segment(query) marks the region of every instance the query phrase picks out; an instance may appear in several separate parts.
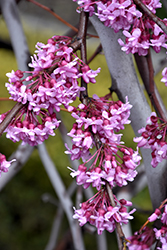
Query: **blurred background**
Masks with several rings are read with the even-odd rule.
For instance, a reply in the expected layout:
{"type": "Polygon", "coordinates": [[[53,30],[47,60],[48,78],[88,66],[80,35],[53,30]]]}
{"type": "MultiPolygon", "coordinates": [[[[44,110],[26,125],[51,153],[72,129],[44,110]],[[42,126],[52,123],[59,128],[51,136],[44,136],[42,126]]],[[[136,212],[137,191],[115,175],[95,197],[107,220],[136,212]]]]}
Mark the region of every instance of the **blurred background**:
{"type": "MultiPolygon", "coordinates": [[[[54,217],[58,207],[50,202],[57,199],[57,198],[49,179],[38,155],[38,151],[35,149],[30,158],[23,168],[5,187],[0,193],[0,249],[5,250],[28,250],[33,249],[38,250],[45,249],[49,238],[54,217]],[[51,198],[49,202],[44,202],[43,198],[47,195],[51,198]]],[[[48,12],[29,2],[25,1],[20,1],[18,5],[23,28],[26,36],[30,54],[34,54],[35,45],[38,41],[46,43],[48,39],[54,35],[63,35],[67,33],[69,29],[48,12]]],[[[8,93],[5,87],[7,80],[6,73],[12,70],[17,70],[17,64],[10,42],[10,37],[2,16],[0,17],[0,41],[6,45],[0,47],[0,97],[9,97],[8,93]]],[[[58,130],[55,137],[50,137],[46,142],[46,146],[67,188],[73,180],[70,176],[70,172],[66,167],[70,165],[68,159],[64,152],[65,148],[58,130]]],[[[38,2],[47,6],[52,9],[65,20],[71,24],[76,25],[79,21],[79,15],[76,11],[77,4],[69,0],[38,0],[38,2]]],[[[88,86],[90,95],[95,93],[100,96],[107,94],[111,81],[104,56],[102,52],[90,65],[94,70],[101,66],[101,72],[97,78],[97,84],[88,86]]],[[[142,192],[133,199],[134,205],[139,206],[139,212],[135,212],[135,219],[132,223],[132,228],[134,231],[139,229],[139,225],[144,223],[151,209],[151,204],[147,188],[144,188],[142,192]]],[[[8,157],[17,149],[19,143],[14,143],[9,140],[3,135],[0,142],[0,151],[8,157]]],[[[65,217],[60,229],[58,246],[54,249],[73,249],[71,244],[63,245],[64,241],[69,233],[67,221],[65,217]]],[[[129,147],[136,147],[132,140],[134,135],[130,126],[128,126],[124,134],[124,139],[129,147]]],[[[92,235],[84,234],[86,245],[86,249],[96,249],[95,240],[95,233],[92,235]]],[[[92,54],[95,49],[100,43],[98,39],[92,38],[88,40],[88,57],[92,54]]],[[[5,112],[13,107],[14,102],[10,101],[0,101],[1,113],[5,112]]],[[[67,114],[62,112],[61,114],[69,132],[72,125],[73,119],[67,114]]],[[[108,234],[108,240],[112,245],[112,249],[116,249],[114,234],[108,234]]],[[[166,89],[162,83],[158,86],[165,101],[165,93],[166,89]]],[[[158,63],[166,56],[163,50],[162,56],[154,63],[158,63]]],[[[156,78],[156,82],[160,84],[161,74],[157,74],[156,78]]],[[[165,15],[162,11],[161,15],[165,15]]],[[[93,29],[89,29],[93,32],[93,29]]]]}

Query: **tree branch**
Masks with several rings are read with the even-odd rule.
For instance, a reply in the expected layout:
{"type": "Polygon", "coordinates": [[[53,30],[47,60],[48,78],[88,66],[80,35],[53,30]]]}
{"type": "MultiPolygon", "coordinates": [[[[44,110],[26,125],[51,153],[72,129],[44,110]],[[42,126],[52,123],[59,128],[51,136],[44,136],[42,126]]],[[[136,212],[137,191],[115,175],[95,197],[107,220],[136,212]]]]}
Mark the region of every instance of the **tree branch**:
{"type": "MultiPolygon", "coordinates": [[[[57,202],[52,199],[54,198],[47,195],[47,201],[50,201],[53,205],[53,201],[54,203],[54,205],[58,205],[58,208],[55,217],[54,216],[51,232],[50,237],[46,247],[45,250],[52,250],[56,248],[57,240],[58,240],[58,236],[63,217],[64,213],[62,206],[58,201],[58,204],[55,204],[57,202]]],[[[71,185],[68,187],[67,192],[70,197],[72,196],[75,191],[77,186],[75,181],[73,181],[71,185]]],[[[46,203],[46,199],[45,197],[45,201],[46,203]]]]}
{"type": "Polygon", "coordinates": [[[4,131],[10,123],[12,120],[17,114],[24,106],[22,103],[16,103],[15,105],[9,112],[4,119],[0,124],[0,136],[2,135],[4,131]]]}
{"type": "MultiPolygon", "coordinates": [[[[9,111],[5,118],[0,124],[0,136],[2,135],[4,131],[10,123],[12,120],[17,114],[21,109],[27,105],[28,105],[28,101],[26,104],[18,103],[16,103],[14,107],[9,111]]],[[[81,48],[81,44],[83,40],[83,39],[84,34],[80,39],[76,39],[69,44],[69,47],[71,47],[74,49],[74,53],[77,50],[81,48]]],[[[49,68],[48,71],[49,74],[51,74],[55,68],[55,64],[54,66],[49,68]]],[[[19,49],[17,46],[17,50],[19,49]]],[[[13,0],[8,0],[11,1],[13,0]]],[[[26,69],[27,71],[27,68],[26,69]]]]}
{"type": "Polygon", "coordinates": [[[73,31],[78,32],[78,29],[66,21],[57,14],[54,12],[54,10],[48,7],[33,0],[27,0],[27,1],[32,3],[43,9],[47,11],[55,17],[61,22],[73,30],[73,31]]]}
{"type": "MultiPolygon", "coordinates": [[[[112,89],[116,92],[118,96],[121,101],[125,102],[125,97],[128,96],[130,103],[134,106],[131,110],[131,114],[130,118],[133,129],[136,135],[138,135],[138,130],[145,126],[147,118],[150,116],[151,112],[150,108],[147,102],[138,80],[135,71],[131,55],[126,55],[121,49],[117,41],[117,40],[123,36],[120,32],[116,33],[111,29],[105,26],[99,21],[97,17],[93,16],[90,20],[94,26],[100,38],[108,66],[112,79],[112,89]]],[[[166,178],[167,174],[166,163],[161,162],[156,169],[151,166],[151,150],[145,149],[141,150],[145,167],[148,181],[148,185],[152,202],[154,208],[157,208],[160,204],[166,197],[167,189],[167,185],[166,178]]]]}
{"type": "MultiPolygon", "coordinates": [[[[88,13],[85,13],[83,10],[80,15],[79,31],[77,36],[81,39],[81,60],[86,64],[87,64],[87,60],[86,47],[86,36],[88,20],[88,13]]],[[[84,102],[84,98],[88,96],[87,89],[87,82],[86,84],[82,77],[81,82],[81,87],[83,87],[86,89],[80,93],[80,98],[81,102],[85,103],[84,102]]]]}
{"type": "MultiPolygon", "coordinates": [[[[64,143],[67,143],[70,148],[72,147],[72,143],[71,140],[67,134],[67,130],[63,122],[63,120],[60,124],[59,129],[62,139],[64,143]]],[[[104,249],[102,250],[107,250],[107,241],[105,232],[103,232],[102,235],[98,235],[97,233],[97,245],[99,250],[104,249]]],[[[89,198],[93,197],[94,193],[91,187],[84,189],[84,192],[86,199],[91,199],[89,198]]],[[[78,167],[80,164],[79,160],[71,161],[70,157],[69,156],[69,160],[73,169],[78,170],[78,167]]],[[[56,115],[59,120],[62,120],[60,116],[60,113],[57,113],[56,115]]]]}
{"type": "Polygon", "coordinates": [[[87,62],[88,65],[91,61],[92,63],[92,61],[98,54],[102,52],[102,46],[100,43],[99,45],[96,49],[92,56],[91,56],[87,62]]]}
{"type": "Polygon", "coordinates": [[[40,145],[38,145],[38,148],[39,154],[45,169],[51,182],[54,189],[60,201],[68,219],[72,235],[74,247],[75,247],[75,250],[85,250],[81,235],[81,231],[79,227],[78,222],[73,220],[72,202],[70,198],[65,189],[65,187],[57,171],[55,166],[48,153],[44,144],[44,143],[40,145]]]}
{"type": "MultiPolygon", "coordinates": [[[[150,90],[149,85],[150,87],[150,76],[148,66],[148,62],[146,58],[147,57],[141,56],[137,55],[139,54],[134,54],[135,60],[141,77],[144,85],[149,97],[151,96],[150,90]]],[[[153,92],[154,94],[152,99],[152,103],[159,117],[163,117],[164,120],[167,120],[167,111],[165,106],[160,95],[156,86],[154,82],[153,84],[154,84],[153,88],[153,92]],[[156,103],[158,104],[158,109],[156,104],[156,103]]],[[[150,67],[154,67],[152,66],[150,65],[150,67]]]]}
{"type": "MultiPolygon", "coordinates": [[[[123,249],[123,241],[125,238],[125,236],[122,230],[122,228],[120,224],[121,223],[119,223],[115,221],[116,227],[116,232],[118,245],[118,249],[121,250],[123,249]]],[[[116,206],[114,199],[113,193],[111,188],[109,184],[109,183],[106,182],[106,186],[108,195],[110,200],[111,206],[114,207],[116,206]]]]}
{"type": "Polygon", "coordinates": [[[26,40],[19,15],[18,7],[15,0],[4,0],[6,1],[1,0],[0,3],[0,7],[2,11],[2,14],[4,18],[8,28],[12,44],[13,49],[17,60],[18,66],[19,69],[24,71],[27,70],[27,65],[30,59],[30,56],[26,40]]]}
{"type": "Polygon", "coordinates": [[[25,145],[19,145],[18,149],[10,156],[9,160],[14,159],[16,159],[16,161],[12,163],[11,167],[10,168],[8,173],[2,173],[2,175],[0,181],[0,191],[2,191],[2,190],[11,179],[19,172],[28,160],[32,153],[34,149],[35,148],[27,144],[25,145]]]}

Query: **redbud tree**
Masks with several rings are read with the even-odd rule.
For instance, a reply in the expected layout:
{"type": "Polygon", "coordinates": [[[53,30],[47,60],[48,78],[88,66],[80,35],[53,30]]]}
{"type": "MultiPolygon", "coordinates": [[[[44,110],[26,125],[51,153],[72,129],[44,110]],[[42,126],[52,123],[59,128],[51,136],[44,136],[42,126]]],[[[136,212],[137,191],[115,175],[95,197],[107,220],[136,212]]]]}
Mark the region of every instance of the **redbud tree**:
{"type": "MultiPolygon", "coordinates": [[[[162,3],[158,0],[72,0],[79,5],[76,10],[81,19],[77,28],[67,24],[74,31],[67,35],[56,34],[48,39],[47,43],[38,42],[30,63],[26,64],[24,58],[20,53],[27,50],[23,41],[23,49],[21,45],[24,37],[18,21],[19,44],[13,31],[14,21],[10,12],[11,7],[17,11],[17,3],[13,0],[1,1],[1,10],[11,35],[12,43],[19,65],[25,64],[23,68],[7,73],[8,81],[5,85],[10,95],[10,99],[16,102],[12,109],[0,115],[0,135],[5,133],[7,138],[15,142],[21,142],[20,150],[25,147],[27,154],[22,158],[27,159],[33,147],[38,148],[41,159],[69,222],[73,243],[73,249],[85,249],[81,228],[96,228],[97,233],[105,243],[105,231],[111,233],[116,232],[118,249],[167,249],[167,212],[166,197],[167,189],[166,174],[167,144],[166,140],[167,120],[166,109],[155,85],[151,51],[160,52],[162,48],[167,49],[167,19],[160,19],[156,14],[157,9],[162,8],[162,3]],[[140,179],[135,182],[141,167],[142,160],[147,178],[147,182],[153,207],[153,211],[144,225],[130,235],[125,226],[135,217],[136,208],[132,207],[132,202],[124,197],[120,198],[116,189],[123,190],[131,183],[140,183],[140,179]],[[78,201],[74,205],[44,145],[44,141],[55,135],[57,128],[61,133],[66,148],[65,153],[70,156],[71,164],[67,170],[75,180],[79,190],[82,185],[85,196],[83,199],[78,197],[78,201]],[[90,69],[89,62],[96,59],[96,55],[102,50],[104,54],[110,74],[112,83],[105,96],[98,96],[96,92],[90,97],[88,86],[96,83],[96,77],[100,72],[100,64],[98,69],[90,69]],[[131,124],[135,134],[134,140],[137,148],[131,148],[127,146],[122,137],[122,131],[126,129],[124,125],[131,124]],[[87,38],[91,39],[94,35],[101,43],[89,61],[87,57],[87,38]],[[65,111],[74,118],[70,131],[66,130],[60,115],[60,111],[65,111]],[[135,61],[149,99],[148,103],[138,79],[134,65],[135,61]],[[87,30],[88,24],[93,25],[97,35],[88,34],[87,30]],[[79,105],[75,105],[75,100],[79,100],[79,105]],[[117,96],[117,101],[113,97],[114,92],[117,96]]],[[[8,161],[3,153],[0,153],[0,173],[5,172],[0,180],[4,183],[15,174],[14,166],[19,160],[17,155],[8,161]]],[[[161,83],[167,85],[167,68],[163,68],[161,83]]],[[[29,1],[40,6],[55,15],[52,10],[33,1],[29,1]]],[[[106,243],[98,244],[99,249],[107,249],[106,243]]],[[[55,249],[53,239],[47,249],[55,249]]]]}

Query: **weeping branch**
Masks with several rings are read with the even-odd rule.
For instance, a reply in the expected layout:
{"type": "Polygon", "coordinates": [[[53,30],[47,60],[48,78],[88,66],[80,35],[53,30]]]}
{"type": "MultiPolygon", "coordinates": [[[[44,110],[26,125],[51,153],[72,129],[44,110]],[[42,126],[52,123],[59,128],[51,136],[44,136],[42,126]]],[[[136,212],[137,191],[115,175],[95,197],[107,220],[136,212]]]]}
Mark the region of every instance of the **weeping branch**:
{"type": "Polygon", "coordinates": [[[59,175],[54,164],[49,155],[44,144],[44,143],[40,145],[38,145],[38,147],[39,155],[46,171],[48,176],[57,195],[60,201],[64,211],[65,212],[68,219],[68,220],[72,235],[74,247],[75,247],[75,250],[85,250],[84,245],[81,234],[81,230],[79,226],[77,221],[73,220],[72,202],[59,175]]]}
{"type": "Polygon", "coordinates": [[[15,0],[6,0],[4,1],[0,1],[0,6],[3,17],[5,20],[7,27],[9,31],[10,36],[12,45],[17,61],[18,67],[19,69],[24,71],[27,70],[27,66],[29,61],[30,61],[30,55],[27,44],[25,35],[22,27],[17,4],[15,0]]]}
{"type": "MultiPolygon", "coordinates": [[[[117,41],[117,40],[123,36],[121,32],[116,33],[111,29],[105,26],[99,21],[97,17],[93,16],[90,20],[95,28],[100,38],[101,42],[108,66],[112,79],[112,83],[111,90],[116,92],[117,96],[121,101],[125,102],[125,97],[128,96],[129,102],[134,106],[131,110],[131,116],[130,116],[132,127],[136,135],[138,136],[138,130],[143,127],[144,127],[147,119],[150,115],[151,111],[140,85],[136,75],[131,55],[127,55],[121,50],[120,46],[117,41]]],[[[167,174],[166,163],[161,162],[157,168],[153,168],[151,165],[151,150],[145,149],[141,150],[146,171],[148,181],[148,185],[153,207],[157,208],[166,197],[167,191],[167,185],[166,178],[167,174]]]]}

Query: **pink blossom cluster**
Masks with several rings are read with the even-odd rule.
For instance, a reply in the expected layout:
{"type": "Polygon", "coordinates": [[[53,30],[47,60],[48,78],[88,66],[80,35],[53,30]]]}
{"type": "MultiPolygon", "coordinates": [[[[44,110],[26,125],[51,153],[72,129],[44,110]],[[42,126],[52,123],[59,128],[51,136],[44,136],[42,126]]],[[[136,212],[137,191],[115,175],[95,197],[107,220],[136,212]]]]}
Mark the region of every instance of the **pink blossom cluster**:
{"type": "MultiPolygon", "coordinates": [[[[63,36],[54,36],[48,40],[47,44],[40,43],[38,42],[36,46],[36,53],[32,58],[32,62],[28,65],[34,69],[28,72],[17,70],[6,74],[9,78],[9,83],[6,83],[6,86],[12,99],[23,104],[24,105],[16,117],[10,123],[5,132],[7,132],[7,138],[9,138],[15,142],[22,140],[22,144],[27,143],[33,146],[41,143],[48,138],[49,135],[55,135],[54,130],[58,128],[60,122],[56,118],[55,111],[59,112],[61,104],[66,108],[78,97],[81,91],[85,90],[85,88],[79,86],[78,79],[83,78],[86,83],[90,82],[94,83],[96,82],[95,78],[100,71],[100,68],[95,71],[91,70],[88,65],[84,64],[69,46],[71,38],[63,36]],[[29,74],[29,77],[24,77],[25,72],[29,74]]],[[[2,114],[0,118],[1,122],[5,118],[6,114],[2,114]]]]}
{"type": "Polygon", "coordinates": [[[151,148],[152,152],[152,159],[151,163],[153,167],[156,167],[163,159],[167,159],[167,150],[166,133],[167,125],[165,121],[160,120],[161,119],[157,117],[155,112],[152,112],[150,116],[147,120],[146,123],[147,124],[146,127],[141,128],[138,132],[142,134],[140,135],[142,136],[134,138],[134,141],[138,143],[138,147],[149,148],[151,148]]]}
{"type": "Polygon", "coordinates": [[[105,229],[112,233],[115,229],[115,221],[122,223],[128,223],[128,220],[134,218],[130,215],[136,210],[132,210],[129,214],[124,206],[132,205],[127,201],[118,201],[115,196],[116,205],[112,208],[106,189],[106,184],[112,188],[117,185],[120,186],[127,185],[127,181],[133,181],[137,174],[136,167],[139,165],[141,158],[138,153],[138,151],[134,151],[130,148],[126,147],[121,140],[120,130],[124,129],[124,125],[130,123],[129,119],[131,106],[126,97],[126,103],[122,103],[121,101],[111,101],[104,97],[100,98],[95,95],[91,98],[87,98],[87,104],[81,104],[76,108],[71,106],[69,109],[75,119],[75,122],[72,129],[68,134],[72,139],[73,146],[70,150],[66,144],[67,149],[66,153],[71,155],[71,160],[82,159],[83,163],[79,165],[78,170],[76,171],[70,168],[72,177],[76,177],[76,181],[78,185],[83,185],[84,188],[88,188],[91,185],[97,189],[98,193],[89,200],[81,204],[81,209],[75,211],[74,218],[79,220],[81,227],[87,222],[97,227],[99,235],[105,229]],[[94,153],[92,153],[94,147],[97,148],[94,153]]]}
{"type": "Polygon", "coordinates": [[[154,229],[155,233],[155,235],[156,239],[160,241],[161,245],[161,247],[157,247],[158,250],[163,250],[167,249],[167,226],[164,226],[163,228],[162,226],[160,230],[155,229],[157,228],[154,229]]]}
{"type": "Polygon", "coordinates": [[[154,213],[148,218],[148,222],[155,222],[158,218],[161,222],[162,223],[160,228],[158,229],[154,227],[152,228],[150,228],[146,226],[141,230],[141,229],[132,236],[127,239],[131,242],[127,243],[127,245],[129,250],[143,249],[146,250],[152,249],[151,247],[158,241],[162,244],[158,244],[158,247],[155,248],[159,250],[163,250],[167,249],[167,205],[165,204],[166,205],[161,205],[161,209],[156,209],[154,213]]]}
{"type": "Polygon", "coordinates": [[[135,232],[134,235],[128,238],[127,246],[129,250],[150,250],[152,246],[155,242],[155,236],[153,228],[145,227],[142,233],[140,232],[135,232]]]}
{"type": "Polygon", "coordinates": [[[108,230],[106,231],[112,232],[114,231],[116,226],[115,223],[117,222],[121,224],[127,224],[129,220],[134,218],[131,214],[135,212],[137,210],[133,209],[132,211],[128,212],[126,206],[130,206],[133,204],[132,203],[123,199],[119,200],[117,200],[115,196],[114,198],[115,202],[115,206],[113,208],[110,204],[109,198],[105,188],[103,188],[93,197],[87,201],[79,205],[82,208],[78,209],[78,210],[74,208],[75,214],[74,212],[73,218],[78,220],[80,224],[80,226],[82,226],[88,222],[96,227],[98,231],[98,234],[102,234],[103,230],[108,230]]]}
{"type": "Polygon", "coordinates": [[[138,153],[138,151],[134,151],[130,148],[126,148],[121,141],[122,134],[117,133],[122,129],[124,129],[124,124],[130,123],[129,118],[131,106],[127,99],[125,104],[120,101],[116,101],[116,102],[98,98],[96,95],[96,99],[91,99],[88,105],[81,104],[76,108],[69,108],[73,111],[72,115],[76,120],[71,131],[67,134],[72,138],[73,145],[71,151],[66,144],[67,149],[66,153],[71,155],[71,159],[73,160],[82,158],[83,162],[84,163],[79,166],[77,171],[72,170],[71,177],[77,177],[77,185],[83,185],[86,189],[90,184],[100,190],[101,186],[105,184],[105,180],[109,183],[111,187],[118,185],[120,186],[127,185],[127,181],[133,181],[135,176],[137,175],[136,167],[139,165],[141,158],[138,153]],[[96,145],[100,148],[91,156],[90,150],[96,145]],[[94,162],[88,167],[86,166],[90,161],[94,162]],[[98,162],[98,157],[101,160],[98,162]]]}
{"type": "MultiPolygon", "coordinates": [[[[42,121],[38,121],[37,116],[35,116],[33,112],[27,112],[26,107],[23,107],[20,112],[18,116],[14,118],[5,130],[4,132],[6,132],[6,137],[13,141],[13,142],[17,142],[22,141],[22,145],[27,144],[27,143],[32,146],[35,146],[42,143],[44,140],[48,139],[49,135],[53,136],[55,135],[54,130],[58,128],[59,126],[60,121],[57,120],[56,115],[54,112],[52,115],[47,112],[43,111],[40,112],[39,117],[42,121]]],[[[0,115],[0,122],[4,119],[7,114],[7,113],[0,115]]]]}
{"type": "Polygon", "coordinates": [[[167,249],[167,226],[165,225],[166,226],[162,226],[161,229],[157,230],[159,229],[154,228],[155,235],[156,239],[160,241],[161,245],[161,247],[157,247],[158,250],[163,250],[167,249]]]}
{"type": "Polygon", "coordinates": [[[133,20],[135,17],[139,17],[138,18],[142,16],[142,13],[136,9],[136,7],[131,0],[110,0],[112,1],[103,0],[99,1],[99,0],[95,1],[89,0],[73,0],[73,1],[78,3],[80,7],[79,10],[82,8],[85,12],[89,12],[90,17],[94,14],[98,16],[98,17],[104,24],[106,26],[113,28],[115,32],[117,32],[121,29],[126,29],[130,30],[131,24],[133,24],[133,20]]]}
{"type": "MultiPolygon", "coordinates": [[[[144,56],[147,55],[150,45],[157,53],[160,52],[161,47],[167,48],[167,37],[165,33],[159,28],[160,27],[146,15],[137,10],[136,6],[133,2],[133,0],[110,0],[112,1],[100,0],[95,1],[89,0],[73,0],[79,4],[80,8],[87,12],[89,12],[90,16],[94,14],[103,22],[105,26],[113,28],[115,32],[122,30],[125,37],[125,42],[121,39],[117,40],[122,47],[122,50],[126,52],[127,54],[132,53],[137,53],[144,56]]],[[[155,14],[157,8],[161,8],[162,5],[159,0],[141,0],[147,7],[149,9],[155,14]]],[[[166,26],[166,19],[162,20],[163,21],[166,26]]]]}
{"type": "Polygon", "coordinates": [[[5,155],[4,155],[0,153],[0,175],[1,177],[1,173],[4,172],[4,173],[8,172],[9,168],[10,167],[12,162],[16,161],[16,159],[10,160],[12,161],[7,161],[5,155]]]}
{"type": "Polygon", "coordinates": [[[76,99],[80,95],[78,94],[85,89],[83,87],[79,87],[78,79],[82,77],[86,83],[90,82],[94,83],[96,82],[95,78],[100,71],[100,69],[94,71],[90,69],[88,65],[86,65],[81,61],[77,55],[73,53],[73,49],[67,45],[71,42],[71,38],[67,37],[57,36],[48,39],[48,44],[39,43],[39,41],[36,46],[37,50],[35,51],[37,55],[35,54],[32,58],[32,62],[28,65],[34,69],[30,72],[26,72],[31,75],[26,78],[23,77],[25,72],[18,70],[16,72],[12,71],[13,72],[6,74],[9,78],[9,83],[6,83],[6,86],[13,100],[24,104],[28,102],[28,110],[32,110],[37,113],[42,108],[49,110],[55,109],[59,111],[62,104],[66,107],[76,99]]]}
{"type": "MultiPolygon", "coordinates": [[[[166,45],[167,40],[167,36],[162,30],[160,27],[147,17],[142,17],[144,18],[140,19],[135,22],[131,31],[124,30],[123,33],[125,37],[126,37],[125,42],[120,39],[118,39],[119,44],[122,46],[122,50],[126,52],[126,54],[133,53],[137,53],[141,56],[142,55],[143,56],[147,55],[148,51],[148,50],[151,46],[155,51],[156,53],[160,53],[161,47],[167,48],[167,43],[166,45]],[[150,30],[152,30],[152,33],[150,33],[150,30]]],[[[166,20],[164,19],[163,21],[166,26],[166,20]]]]}

